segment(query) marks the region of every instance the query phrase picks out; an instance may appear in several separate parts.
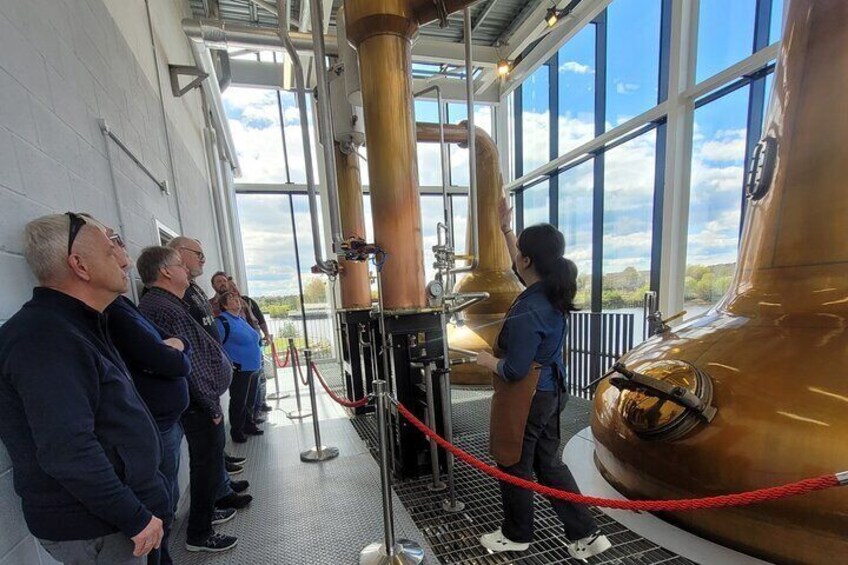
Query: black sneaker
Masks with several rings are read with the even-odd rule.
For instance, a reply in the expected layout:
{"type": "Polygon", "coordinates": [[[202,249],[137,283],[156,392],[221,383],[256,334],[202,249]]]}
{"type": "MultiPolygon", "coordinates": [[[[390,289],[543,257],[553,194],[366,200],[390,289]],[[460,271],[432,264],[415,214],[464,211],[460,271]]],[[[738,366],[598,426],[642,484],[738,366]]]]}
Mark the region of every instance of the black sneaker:
{"type": "Polygon", "coordinates": [[[223,508],[221,509],[215,509],[213,513],[213,517],[211,523],[213,525],[219,525],[228,522],[236,516],[236,510],[232,508],[223,508]]]}
{"type": "Polygon", "coordinates": [[[265,412],[269,412],[273,410],[273,408],[269,405],[267,403],[263,403],[261,407],[260,408],[261,411],[265,412]]]}
{"type": "Polygon", "coordinates": [[[246,457],[233,456],[225,454],[225,462],[232,463],[243,466],[247,461],[246,457]]]}
{"type": "Polygon", "coordinates": [[[235,463],[225,462],[227,472],[231,475],[235,475],[244,472],[244,467],[235,463]]]}
{"type": "Polygon", "coordinates": [[[186,541],[185,547],[188,552],[221,552],[229,550],[235,547],[238,541],[236,537],[213,532],[204,540],[194,543],[186,541]]]}
{"type": "Polygon", "coordinates": [[[231,434],[231,439],[233,443],[242,444],[247,442],[247,437],[243,434],[231,434]]]}
{"type": "Polygon", "coordinates": [[[259,436],[264,435],[264,431],[255,426],[254,427],[250,427],[245,429],[244,432],[246,435],[255,436],[259,436]]]}
{"type": "Polygon", "coordinates": [[[247,490],[250,486],[248,480],[230,480],[230,487],[233,491],[237,493],[241,493],[247,490]]]}
{"type": "Polygon", "coordinates": [[[253,498],[250,494],[240,494],[235,492],[216,500],[215,507],[219,509],[244,509],[250,504],[253,498]]]}

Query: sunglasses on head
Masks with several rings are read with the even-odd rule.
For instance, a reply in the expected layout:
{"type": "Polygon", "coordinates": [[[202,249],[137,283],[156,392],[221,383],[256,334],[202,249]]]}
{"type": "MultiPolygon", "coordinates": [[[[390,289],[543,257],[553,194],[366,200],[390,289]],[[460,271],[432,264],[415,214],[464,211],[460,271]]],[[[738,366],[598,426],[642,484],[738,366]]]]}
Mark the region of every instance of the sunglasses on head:
{"type": "Polygon", "coordinates": [[[71,255],[73,243],[82,227],[87,223],[84,217],[76,213],[70,211],[65,213],[69,218],[70,222],[69,226],[68,247],[67,251],[69,256],[71,255]]]}

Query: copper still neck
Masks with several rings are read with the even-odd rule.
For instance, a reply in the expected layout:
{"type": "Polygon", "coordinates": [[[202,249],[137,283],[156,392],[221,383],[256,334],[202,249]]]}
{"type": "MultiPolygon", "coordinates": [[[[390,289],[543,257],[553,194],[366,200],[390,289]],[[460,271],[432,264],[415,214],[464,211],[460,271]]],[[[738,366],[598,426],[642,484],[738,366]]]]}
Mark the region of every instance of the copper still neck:
{"type": "MultiPolygon", "coordinates": [[[[339,194],[342,236],[346,238],[354,237],[365,238],[365,226],[360,171],[358,157],[355,153],[345,154],[341,149],[339,143],[335,143],[335,157],[339,194]]],[[[341,294],[341,305],[343,309],[367,309],[371,307],[371,298],[368,266],[367,262],[340,259],[339,277],[341,294]]]]}
{"type": "MultiPolygon", "coordinates": [[[[775,93],[771,101],[763,145],[772,155],[765,155],[754,164],[762,164],[773,157],[775,164],[771,178],[760,179],[765,192],[759,199],[749,199],[736,277],[720,308],[734,314],[764,317],[804,316],[814,325],[842,324],[848,314],[848,240],[844,226],[848,211],[848,161],[843,154],[848,142],[848,114],[839,108],[848,107],[848,74],[834,71],[848,68],[848,3],[836,0],[812,1],[794,0],[790,7],[774,81],[775,93]]],[[[768,175],[767,166],[759,176],[768,175]]]]}

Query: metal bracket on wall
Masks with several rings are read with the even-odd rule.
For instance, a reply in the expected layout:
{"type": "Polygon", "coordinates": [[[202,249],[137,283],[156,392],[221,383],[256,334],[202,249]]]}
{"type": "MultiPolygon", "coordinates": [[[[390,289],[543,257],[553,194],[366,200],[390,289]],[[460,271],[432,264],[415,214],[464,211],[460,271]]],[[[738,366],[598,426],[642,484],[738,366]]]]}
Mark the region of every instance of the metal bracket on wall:
{"type": "Polygon", "coordinates": [[[159,180],[150,170],[129,148],[111,129],[105,119],[102,118],[97,120],[101,131],[105,138],[111,139],[124,153],[127,157],[131,159],[147,177],[151,179],[160,189],[163,194],[170,195],[169,185],[167,179],[159,180]]]}
{"type": "Polygon", "coordinates": [[[172,92],[175,97],[182,97],[184,94],[197,87],[208,77],[208,73],[203,72],[198,68],[194,66],[180,65],[169,65],[168,66],[172,92]],[[196,77],[183,87],[180,87],[180,76],[189,76],[196,77]]]}

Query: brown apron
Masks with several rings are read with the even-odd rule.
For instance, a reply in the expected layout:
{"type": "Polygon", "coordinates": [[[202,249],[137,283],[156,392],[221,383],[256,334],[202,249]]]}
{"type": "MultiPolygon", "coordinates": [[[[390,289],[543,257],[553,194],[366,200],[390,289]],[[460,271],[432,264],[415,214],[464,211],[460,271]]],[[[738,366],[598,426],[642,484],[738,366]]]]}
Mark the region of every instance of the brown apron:
{"type": "MultiPolygon", "coordinates": [[[[533,362],[527,375],[519,381],[507,381],[493,373],[493,393],[490,418],[490,453],[498,464],[505,467],[512,466],[519,462],[522,454],[524,432],[538,380],[541,367],[539,363],[533,362]]],[[[501,358],[504,352],[498,348],[496,339],[494,347],[494,356],[501,358]]]]}

